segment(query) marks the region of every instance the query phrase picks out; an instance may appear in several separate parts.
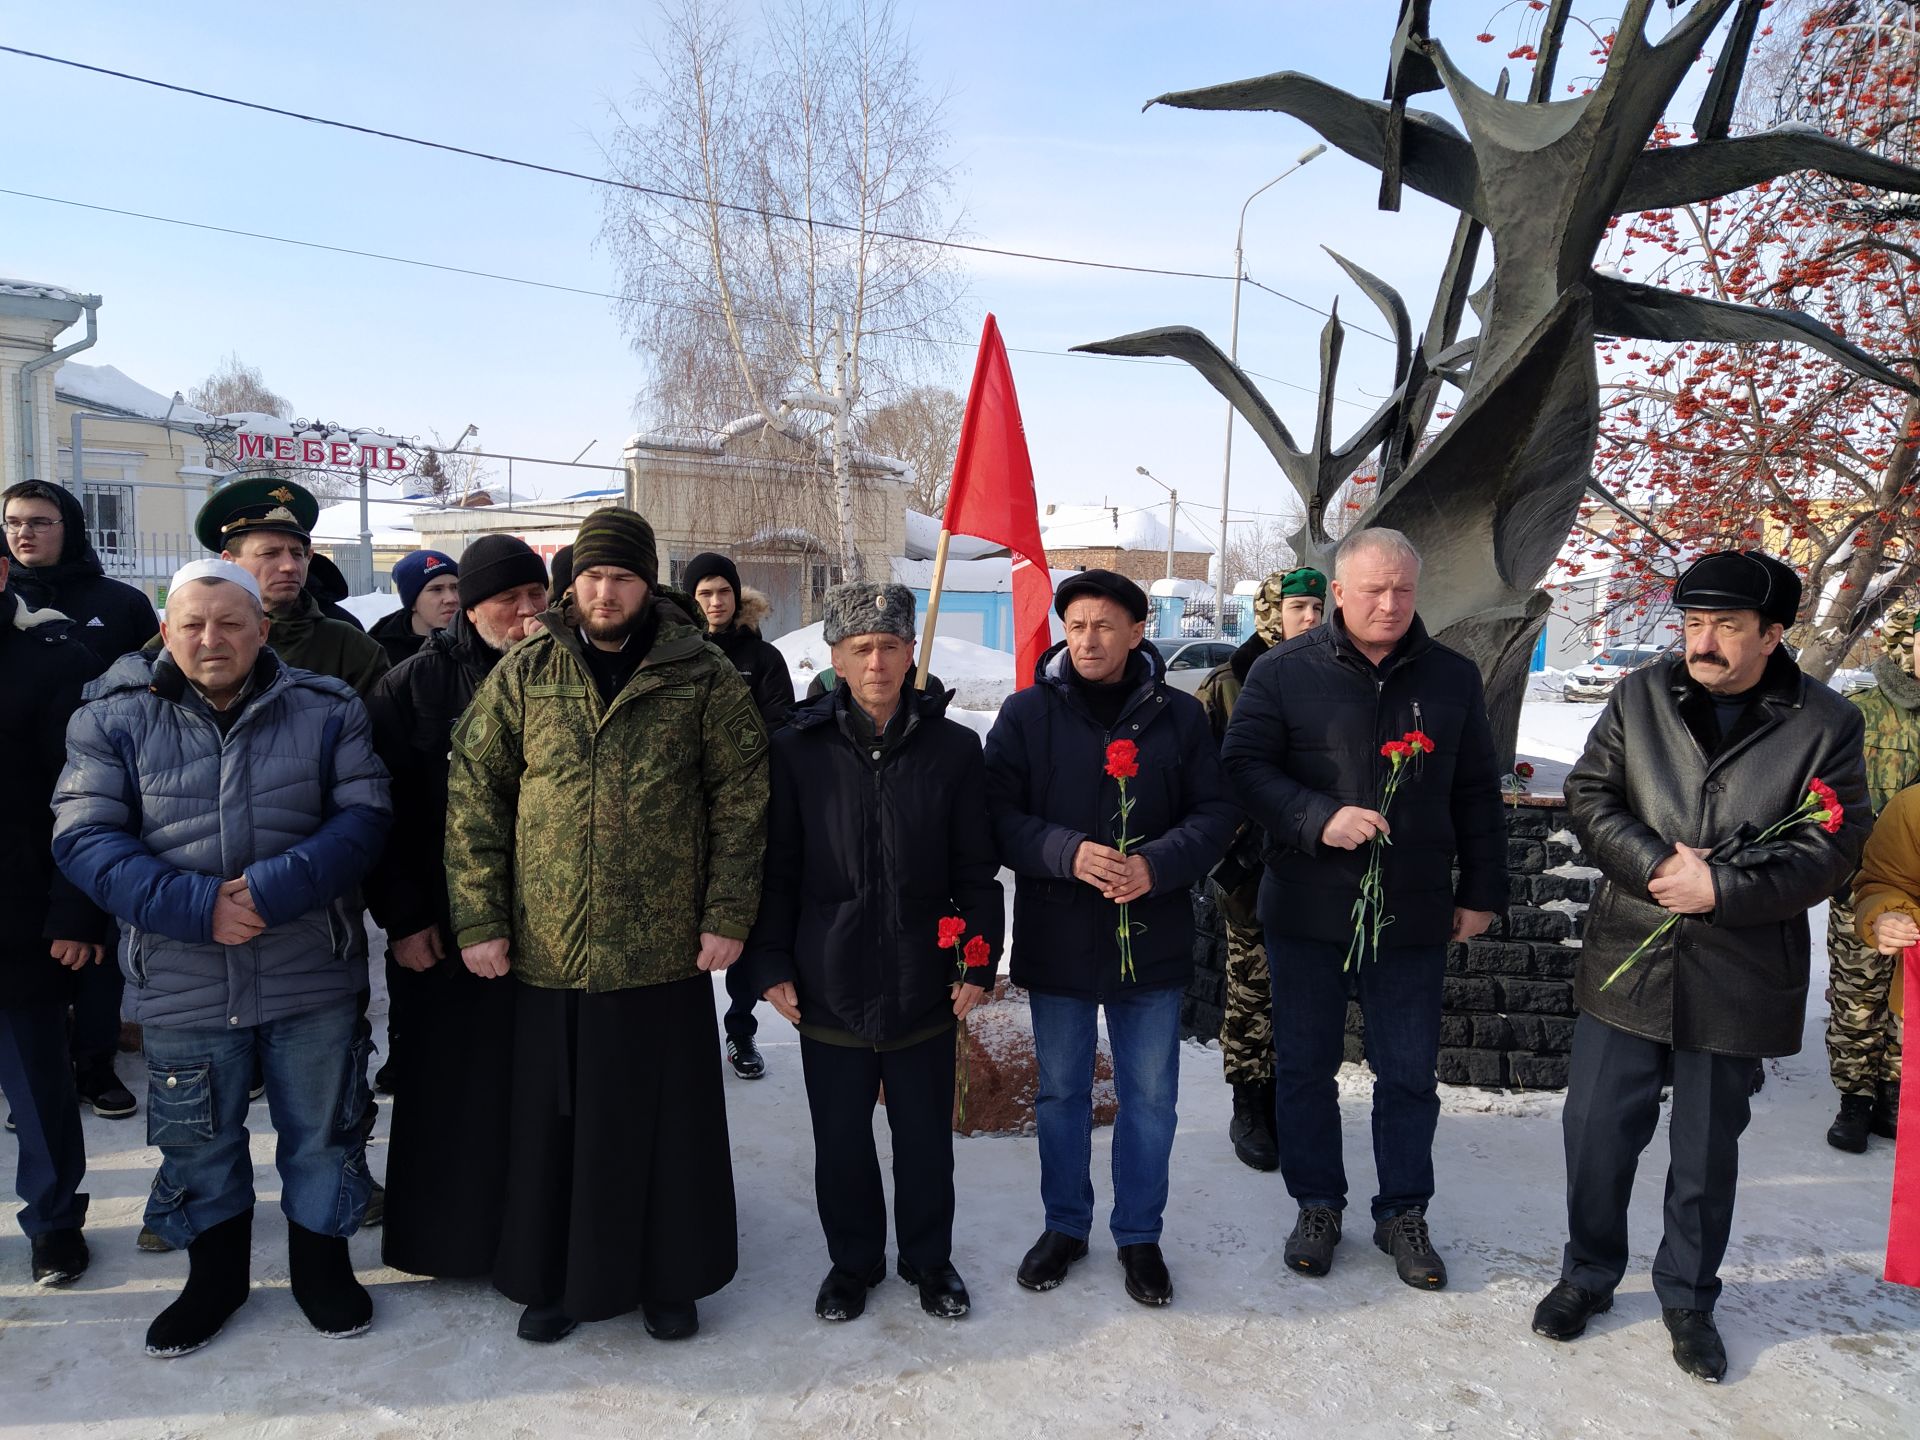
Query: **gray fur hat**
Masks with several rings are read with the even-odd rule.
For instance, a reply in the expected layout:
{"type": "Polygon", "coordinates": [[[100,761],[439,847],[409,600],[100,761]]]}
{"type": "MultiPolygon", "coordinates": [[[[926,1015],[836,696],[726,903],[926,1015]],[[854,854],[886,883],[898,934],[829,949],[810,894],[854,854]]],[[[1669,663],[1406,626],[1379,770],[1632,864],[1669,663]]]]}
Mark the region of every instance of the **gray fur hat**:
{"type": "Polygon", "coordinates": [[[825,596],[823,637],[828,646],[857,635],[883,633],[896,635],[910,642],[915,638],[915,600],[911,590],[900,584],[862,581],[841,584],[830,589],[825,596]]]}

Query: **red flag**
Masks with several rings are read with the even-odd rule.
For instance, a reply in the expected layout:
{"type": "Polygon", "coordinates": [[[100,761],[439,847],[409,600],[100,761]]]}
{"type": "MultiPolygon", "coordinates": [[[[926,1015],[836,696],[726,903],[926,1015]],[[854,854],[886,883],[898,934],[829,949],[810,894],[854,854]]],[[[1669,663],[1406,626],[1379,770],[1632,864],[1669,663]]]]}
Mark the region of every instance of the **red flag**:
{"type": "MultiPolygon", "coordinates": [[[[1888,1282],[1920,1287],[1920,1072],[1920,1066],[1904,1065],[1901,1084],[1887,1257],[1883,1276],[1888,1282]]],[[[1915,996],[1920,993],[1920,946],[1907,948],[1896,963],[1904,965],[1903,1009],[1912,1014],[1915,996]]]]}
{"type": "Polygon", "coordinates": [[[994,315],[987,315],[963,421],[942,528],[1007,546],[1013,557],[1012,587],[1016,644],[1016,689],[1032,684],[1034,669],[1051,641],[1049,619],[1054,589],[1041,538],[1033,474],[1010,368],[994,315]]]}

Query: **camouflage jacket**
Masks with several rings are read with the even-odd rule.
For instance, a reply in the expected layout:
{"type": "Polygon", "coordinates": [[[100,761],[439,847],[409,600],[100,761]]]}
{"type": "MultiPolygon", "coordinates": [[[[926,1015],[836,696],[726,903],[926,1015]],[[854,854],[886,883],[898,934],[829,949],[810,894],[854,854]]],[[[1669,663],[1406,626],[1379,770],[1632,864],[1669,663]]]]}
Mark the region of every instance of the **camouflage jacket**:
{"type": "Polygon", "coordinates": [[[662,608],[656,641],[639,668],[609,704],[602,703],[569,612],[547,611],[534,631],[496,665],[453,730],[445,856],[452,927],[461,946],[507,937],[512,974],[535,987],[609,992],[694,977],[702,931],[745,940],[759,902],[768,794],[768,739],[751,694],[731,663],[671,606],[662,608]]]}
{"type": "Polygon", "coordinates": [[[1865,724],[1864,744],[1867,786],[1873,813],[1879,815],[1898,791],[1920,780],[1920,683],[1890,658],[1883,658],[1873,667],[1877,686],[1850,698],[1862,710],[1865,724]]]}

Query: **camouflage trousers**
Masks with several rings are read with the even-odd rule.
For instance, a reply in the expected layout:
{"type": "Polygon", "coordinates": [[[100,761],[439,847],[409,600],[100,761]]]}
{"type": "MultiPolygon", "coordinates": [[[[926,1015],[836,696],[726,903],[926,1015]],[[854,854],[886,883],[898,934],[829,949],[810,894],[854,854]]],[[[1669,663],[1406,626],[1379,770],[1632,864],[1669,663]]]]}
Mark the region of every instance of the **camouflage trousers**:
{"type": "Polygon", "coordinates": [[[1257,926],[1242,926],[1229,918],[1227,922],[1227,952],[1224,1015],[1220,1036],[1225,1078],[1230,1085],[1272,1080],[1275,1062],[1272,1011],[1271,978],[1261,932],[1257,926]]]}
{"type": "Polygon", "coordinates": [[[1889,986],[1900,955],[1882,955],[1858,941],[1852,901],[1836,899],[1831,903],[1828,930],[1830,1016],[1826,1036],[1832,1080],[1841,1094],[1872,1096],[1883,1083],[1897,1082],[1902,1071],[1899,1023],[1888,1008],[1889,986]]]}

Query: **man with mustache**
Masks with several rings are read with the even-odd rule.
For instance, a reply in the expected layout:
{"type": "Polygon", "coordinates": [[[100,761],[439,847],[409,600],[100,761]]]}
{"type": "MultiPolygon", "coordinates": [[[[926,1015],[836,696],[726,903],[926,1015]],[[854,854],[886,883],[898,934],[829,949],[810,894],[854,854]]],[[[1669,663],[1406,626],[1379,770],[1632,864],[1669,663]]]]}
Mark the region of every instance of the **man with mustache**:
{"type": "Polygon", "coordinates": [[[1707,554],[1679,577],[1672,602],[1683,615],[1684,655],[1627,675],[1615,688],[1565,784],[1570,822],[1585,853],[1605,876],[1589,912],[1576,975],[1577,1022],[1564,1113],[1569,1228],[1560,1281],[1536,1307],[1531,1328],[1551,1340],[1572,1340],[1610,1306],[1628,1259],[1627,1209],[1639,1156],[1657,1129],[1663,1085],[1673,1087],[1664,1233],[1651,1274],[1678,1368],[1710,1383],[1724,1378],[1728,1357],[1713,1316],[1732,1219],[1740,1138],[1750,1118],[1750,1085],[1756,1059],[1799,1051],[1809,979],[1808,911],[1851,876],[1869,826],[1859,710],[1799,670],[1781,640],[1798,613],[1802,584],[1790,566],[1752,551],[1707,554]],[[1738,843],[1796,811],[1816,778],[1832,788],[1845,812],[1825,825],[1800,822],[1764,844],[1738,843]],[[1643,954],[1634,954],[1664,921],[1678,917],[1673,929],[1643,954]]]}

